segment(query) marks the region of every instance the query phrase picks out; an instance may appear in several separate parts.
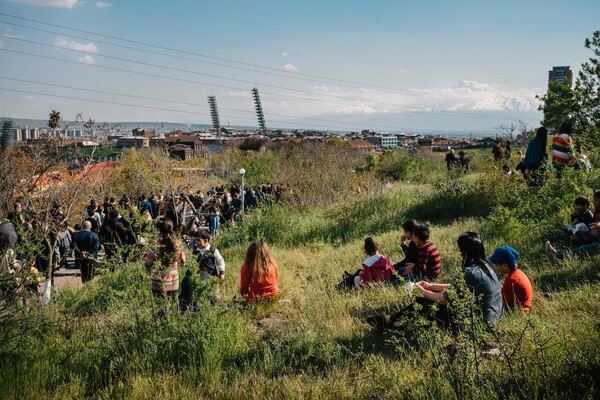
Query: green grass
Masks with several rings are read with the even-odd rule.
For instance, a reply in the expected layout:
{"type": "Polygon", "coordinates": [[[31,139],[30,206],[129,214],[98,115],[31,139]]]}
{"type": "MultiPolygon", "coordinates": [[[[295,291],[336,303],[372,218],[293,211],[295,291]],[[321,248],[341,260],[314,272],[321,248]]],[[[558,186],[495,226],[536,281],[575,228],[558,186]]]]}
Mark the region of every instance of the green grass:
{"type": "Polygon", "coordinates": [[[0,392],[3,398],[335,398],[548,398],[597,398],[600,373],[600,290],[599,255],[584,259],[571,259],[552,265],[543,254],[543,233],[559,226],[568,215],[573,196],[587,188],[576,179],[567,189],[552,180],[536,193],[517,182],[509,182],[490,171],[466,178],[452,177],[428,184],[397,183],[392,188],[334,204],[300,209],[281,205],[255,212],[213,240],[227,261],[226,282],[215,285],[214,294],[220,304],[212,305],[206,297],[196,313],[177,313],[176,305],[159,302],[150,295],[148,277],[140,261],[134,261],[113,273],[107,272],[81,289],[65,289],[57,293],[50,307],[38,310],[32,307],[26,319],[16,318],[0,335],[0,392]],[[364,237],[371,236],[381,244],[381,252],[396,261],[402,257],[399,243],[401,222],[409,218],[431,221],[432,239],[443,254],[442,282],[450,282],[461,271],[456,239],[464,230],[480,231],[489,252],[497,245],[509,244],[521,251],[521,268],[531,277],[535,293],[531,315],[507,315],[497,326],[496,337],[503,344],[500,356],[483,355],[479,342],[494,335],[486,334],[451,336],[432,327],[415,326],[411,334],[373,331],[364,321],[370,314],[395,311],[413,301],[401,287],[385,287],[347,293],[334,291],[344,269],[354,273],[365,257],[362,250],[364,237]],[[240,268],[249,239],[266,238],[279,265],[281,294],[292,304],[264,304],[248,309],[228,305],[238,290],[240,268]],[[270,315],[275,322],[263,327],[255,322],[270,315]],[[550,199],[556,203],[540,202],[539,198],[550,199]],[[450,344],[455,353],[444,350],[450,344]]]}

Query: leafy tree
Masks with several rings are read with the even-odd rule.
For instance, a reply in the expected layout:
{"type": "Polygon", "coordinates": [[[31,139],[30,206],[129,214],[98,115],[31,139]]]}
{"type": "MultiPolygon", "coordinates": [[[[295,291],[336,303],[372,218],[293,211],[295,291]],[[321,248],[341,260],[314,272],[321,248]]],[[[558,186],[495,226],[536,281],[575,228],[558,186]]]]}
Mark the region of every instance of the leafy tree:
{"type": "Polygon", "coordinates": [[[377,176],[382,180],[390,180],[399,181],[411,176],[415,170],[415,160],[411,158],[404,152],[400,151],[384,150],[383,154],[382,154],[375,170],[377,176]]]}
{"type": "Polygon", "coordinates": [[[537,98],[543,102],[538,109],[545,113],[542,125],[552,129],[558,129],[563,122],[570,119],[577,134],[575,138],[577,147],[589,149],[600,146],[600,31],[596,31],[591,39],[586,39],[585,46],[594,53],[588,62],[583,63],[576,79],[574,89],[569,81],[561,82],[550,82],[548,92],[543,96],[537,98]]]}
{"type": "Polygon", "coordinates": [[[250,137],[252,138],[247,138],[243,140],[241,144],[239,145],[239,149],[243,151],[251,150],[256,151],[260,151],[263,146],[264,146],[265,142],[264,140],[258,138],[254,138],[250,137]]]}
{"type": "Polygon", "coordinates": [[[583,63],[579,72],[575,87],[579,107],[577,118],[581,128],[580,142],[587,142],[588,146],[583,147],[596,147],[600,146],[600,30],[593,33],[593,38],[585,40],[585,47],[593,52],[594,56],[590,58],[588,62],[583,63]]]}
{"type": "Polygon", "coordinates": [[[574,91],[569,80],[562,81],[564,82],[550,81],[547,94],[537,98],[544,103],[537,108],[544,113],[544,118],[540,123],[548,129],[558,130],[562,123],[571,118],[571,116],[577,113],[578,107],[578,102],[574,91]]]}

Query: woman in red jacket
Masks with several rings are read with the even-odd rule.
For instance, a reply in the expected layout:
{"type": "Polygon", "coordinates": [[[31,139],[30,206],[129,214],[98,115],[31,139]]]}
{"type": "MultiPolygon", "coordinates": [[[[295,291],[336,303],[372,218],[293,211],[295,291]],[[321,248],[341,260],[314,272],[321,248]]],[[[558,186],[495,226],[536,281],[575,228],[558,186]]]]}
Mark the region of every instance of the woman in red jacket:
{"type": "Polygon", "coordinates": [[[278,294],[278,266],[270,252],[266,241],[259,240],[251,243],[247,250],[244,262],[241,268],[241,278],[240,293],[248,302],[252,302],[256,300],[265,298],[272,299],[278,294]]]}

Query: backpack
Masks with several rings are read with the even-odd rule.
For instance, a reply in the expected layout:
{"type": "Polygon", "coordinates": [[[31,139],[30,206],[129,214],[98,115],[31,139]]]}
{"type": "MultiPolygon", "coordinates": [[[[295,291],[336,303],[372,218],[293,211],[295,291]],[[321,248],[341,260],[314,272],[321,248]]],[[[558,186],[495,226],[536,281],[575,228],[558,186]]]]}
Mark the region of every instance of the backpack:
{"type": "Polygon", "coordinates": [[[99,232],[99,237],[102,244],[107,243],[113,243],[114,241],[114,231],[107,225],[109,224],[103,224],[99,232]]]}
{"type": "Polygon", "coordinates": [[[355,277],[359,275],[362,271],[362,269],[358,269],[354,274],[350,274],[349,272],[345,271],[342,277],[342,281],[336,285],[337,290],[344,290],[351,289],[355,288],[354,281],[355,281],[355,277]]]}

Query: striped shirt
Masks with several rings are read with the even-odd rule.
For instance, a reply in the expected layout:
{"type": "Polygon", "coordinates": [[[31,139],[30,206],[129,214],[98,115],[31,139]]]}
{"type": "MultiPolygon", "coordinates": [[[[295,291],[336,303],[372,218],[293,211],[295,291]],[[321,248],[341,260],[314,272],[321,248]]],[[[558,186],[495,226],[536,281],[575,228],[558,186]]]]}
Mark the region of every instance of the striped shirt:
{"type": "Polygon", "coordinates": [[[559,166],[563,166],[571,164],[574,161],[575,157],[573,153],[573,141],[570,135],[565,133],[559,133],[552,137],[552,163],[559,166]]]}
{"type": "Polygon", "coordinates": [[[430,279],[434,279],[440,274],[441,266],[441,258],[439,250],[437,248],[431,241],[427,241],[419,248],[418,259],[413,270],[414,273],[423,273],[430,279]]]}

